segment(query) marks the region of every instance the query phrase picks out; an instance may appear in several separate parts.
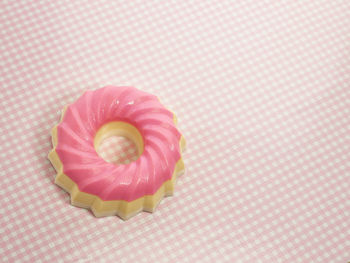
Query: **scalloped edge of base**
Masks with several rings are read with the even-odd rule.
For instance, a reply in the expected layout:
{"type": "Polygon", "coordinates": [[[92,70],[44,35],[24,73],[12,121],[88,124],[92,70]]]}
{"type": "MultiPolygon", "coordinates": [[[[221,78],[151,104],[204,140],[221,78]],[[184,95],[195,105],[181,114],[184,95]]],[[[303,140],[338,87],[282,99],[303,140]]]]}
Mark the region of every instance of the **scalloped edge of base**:
{"type": "Polygon", "coordinates": [[[182,158],[176,164],[171,180],[164,182],[160,188],[152,195],[146,195],[130,202],[123,200],[104,201],[97,196],[80,191],[76,183],[63,173],[63,167],[55,150],[52,150],[49,155],[49,159],[53,164],[55,168],[58,167],[58,172],[55,179],[55,183],[70,194],[71,204],[78,207],[90,209],[96,217],[101,217],[117,215],[124,220],[128,219],[142,211],[150,212],[154,212],[161,200],[166,196],[173,195],[177,177],[184,173],[185,167],[182,158]]]}

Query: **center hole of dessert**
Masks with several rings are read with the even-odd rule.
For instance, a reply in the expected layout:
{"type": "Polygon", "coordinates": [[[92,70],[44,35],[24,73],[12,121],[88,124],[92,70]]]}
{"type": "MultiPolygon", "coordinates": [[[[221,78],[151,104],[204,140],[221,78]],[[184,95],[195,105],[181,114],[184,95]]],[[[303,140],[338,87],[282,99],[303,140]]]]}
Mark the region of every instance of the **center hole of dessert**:
{"type": "Polygon", "coordinates": [[[104,160],[110,163],[117,164],[127,164],[134,161],[138,159],[138,151],[136,146],[134,142],[126,137],[120,136],[112,136],[104,139],[102,141],[98,147],[97,152],[104,160]]]}
{"type": "Polygon", "coordinates": [[[132,125],[128,123],[119,121],[110,122],[102,126],[97,132],[94,139],[94,147],[99,156],[109,163],[118,164],[127,164],[134,161],[142,154],[144,145],[143,144],[143,139],[140,133],[137,128],[132,125]]]}

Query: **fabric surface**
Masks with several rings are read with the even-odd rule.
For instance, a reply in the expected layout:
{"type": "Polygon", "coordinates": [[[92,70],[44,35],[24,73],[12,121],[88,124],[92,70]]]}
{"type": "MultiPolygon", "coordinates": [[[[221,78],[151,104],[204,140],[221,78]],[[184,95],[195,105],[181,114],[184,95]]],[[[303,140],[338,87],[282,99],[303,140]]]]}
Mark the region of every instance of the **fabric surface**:
{"type": "Polygon", "coordinates": [[[346,262],[350,260],[350,73],[349,67],[350,1],[64,1],[0,1],[0,194],[0,261],[5,262],[291,262],[346,262]],[[46,157],[51,148],[50,130],[58,121],[63,106],[74,101],[87,89],[96,89],[106,85],[129,85],[157,95],[165,105],[178,115],[179,127],[188,142],[184,160],[188,171],[178,180],[174,196],[164,199],[153,214],[143,212],[126,222],[117,217],[95,218],[89,211],[69,205],[69,195],[54,184],[55,171],[46,157]]]}

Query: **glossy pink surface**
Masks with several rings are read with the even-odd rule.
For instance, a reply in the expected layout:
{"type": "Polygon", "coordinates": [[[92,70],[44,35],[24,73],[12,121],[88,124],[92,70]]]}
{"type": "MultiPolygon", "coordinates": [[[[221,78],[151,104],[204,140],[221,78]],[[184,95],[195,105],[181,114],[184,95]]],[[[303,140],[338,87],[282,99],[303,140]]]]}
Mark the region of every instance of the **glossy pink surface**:
{"type": "Polygon", "coordinates": [[[131,87],[117,87],[109,86],[93,91],[87,91],[75,102],[68,106],[62,121],[57,128],[58,142],[56,151],[63,165],[63,172],[75,182],[81,191],[99,196],[102,200],[122,200],[131,201],[143,196],[154,194],[165,181],[171,179],[176,162],[180,159],[179,141],[181,136],[173,121],[173,114],[163,106],[155,96],[131,87]],[[94,148],[94,136],[101,126],[112,121],[123,121],[134,125],[142,135],[144,143],[144,150],[142,155],[134,162],[127,164],[115,165],[107,162],[98,155],[94,148]]]}

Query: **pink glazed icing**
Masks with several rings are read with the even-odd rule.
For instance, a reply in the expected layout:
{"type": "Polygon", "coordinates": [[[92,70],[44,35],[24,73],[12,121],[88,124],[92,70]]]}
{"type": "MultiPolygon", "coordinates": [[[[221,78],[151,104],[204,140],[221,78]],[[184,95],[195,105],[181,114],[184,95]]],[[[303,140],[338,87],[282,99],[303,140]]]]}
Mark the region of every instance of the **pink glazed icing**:
{"type": "Polygon", "coordinates": [[[119,200],[132,201],[146,195],[153,195],[161,186],[164,182],[171,179],[176,163],[182,157],[179,143],[181,135],[177,129],[173,120],[173,113],[166,109],[159,101],[157,97],[132,87],[117,87],[109,86],[93,91],[87,91],[75,102],[68,106],[61,123],[57,127],[58,143],[56,147],[56,151],[63,165],[63,173],[76,183],[80,191],[95,195],[104,200],[119,200]],[[144,150],[141,156],[134,162],[123,165],[115,165],[107,162],[98,155],[94,147],[94,136],[101,126],[112,121],[121,121],[129,123],[136,127],[142,136],[144,144],[144,150]]]}

